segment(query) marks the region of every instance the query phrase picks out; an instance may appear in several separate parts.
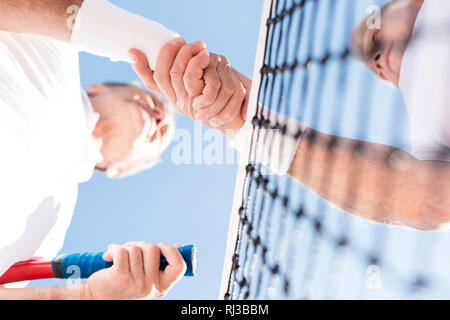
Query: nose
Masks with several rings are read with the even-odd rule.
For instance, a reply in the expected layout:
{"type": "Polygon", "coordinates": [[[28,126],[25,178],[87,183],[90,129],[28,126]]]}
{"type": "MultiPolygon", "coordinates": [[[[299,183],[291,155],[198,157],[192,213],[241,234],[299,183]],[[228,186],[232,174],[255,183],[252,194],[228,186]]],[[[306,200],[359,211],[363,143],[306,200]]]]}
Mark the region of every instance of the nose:
{"type": "Polygon", "coordinates": [[[165,111],[164,110],[160,105],[156,105],[155,101],[151,95],[147,94],[145,98],[146,98],[148,106],[149,106],[149,110],[151,114],[154,118],[157,124],[158,128],[158,130],[160,126],[164,125],[166,117],[165,111]]]}
{"type": "Polygon", "coordinates": [[[381,64],[380,65],[380,60],[382,55],[382,51],[380,50],[374,54],[373,59],[375,66],[377,69],[382,70],[383,68],[381,64]]]}
{"type": "Polygon", "coordinates": [[[381,60],[383,52],[384,51],[380,50],[374,54],[373,57],[374,72],[382,79],[386,80],[386,78],[383,66],[381,62],[381,60]]]}

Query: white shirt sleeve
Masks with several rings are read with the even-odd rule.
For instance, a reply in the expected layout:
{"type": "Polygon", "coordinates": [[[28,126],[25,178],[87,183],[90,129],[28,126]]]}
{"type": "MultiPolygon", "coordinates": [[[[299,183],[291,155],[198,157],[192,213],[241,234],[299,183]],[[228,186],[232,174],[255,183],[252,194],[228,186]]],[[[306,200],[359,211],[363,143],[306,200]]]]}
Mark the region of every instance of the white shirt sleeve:
{"type": "Polygon", "coordinates": [[[234,137],[229,140],[229,146],[239,151],[246,150],[249,145],[253,144],[254,156],[254,160],[258,163],[262,164],[278,175],[287,175],[298,149],[300,143],[301,137],[297,139],[295,137],[299,131],[303,131],[308,127],[304,123],[295,119],[285,117],[264,107],[262,109],[262,116],[267,120],[270,125],[268,128],[258,128],[254,129],[251,119],[247,119],[247,121],[234,137]],[[286,127],[286,132],[283,133],[281,129],[272,129],[277,124],[286,127]],[[255,131],[258,137],[251,135],[255,131]]]}
{"type": "Polygon", "coordinates": [[[133,49],[138,49],[146,55],[150,67],[154,70],[159,53],[164,45],[171,40],[179,37],[179,35],[156,22],[126,11],[112,4],[106,0],[85,0],[78,13],[75,23],[71,41],[73,46],[80,51],[84,51],[101,56],[108,57],[113,61],[121,61],[130,62],[128,54],[128,50],[133,49]]]}

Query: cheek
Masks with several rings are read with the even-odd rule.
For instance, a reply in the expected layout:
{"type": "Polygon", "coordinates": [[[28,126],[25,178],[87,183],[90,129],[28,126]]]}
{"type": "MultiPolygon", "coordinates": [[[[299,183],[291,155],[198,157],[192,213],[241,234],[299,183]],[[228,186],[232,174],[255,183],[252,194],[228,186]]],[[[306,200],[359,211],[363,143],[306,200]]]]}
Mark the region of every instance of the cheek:
{"type": "Polygon", "coordinates": [[[109,155],[110,160],[119,161],[123,161],[127,156],[133,148],[133,144],[136,139],[139,135],[138,129],[129,118],[123,117],[116,117],[111,119],[106,126],[106,132],[103,138],[102,152],[109,155]]]}
{"type": "Polygon", "coordinates": [[[115,131],[116,135],[120,135],[128,140],[133,140],[137,138],[141,133],[144,125],[144,121],[139,111],[134,108],[129,108],[125,111],[117,114],[111,119],[113,123],[113,131],[115,131]]]}
{"type": "Polygon", "coordinates": [[[398,73],[400,73],[403,55],[403,53],[400,48],[396,50],[393,50],[391,56],[391,61],[390,59],[392,69],[398,73]]]}
{"type": "Polygon", "coordinates": [[[408,10],[399,10],[387,15],[383,20],[383,32],[387,41],[403,41],[407,40],[409,34],[411,21],[410,15],[408,10]]]}

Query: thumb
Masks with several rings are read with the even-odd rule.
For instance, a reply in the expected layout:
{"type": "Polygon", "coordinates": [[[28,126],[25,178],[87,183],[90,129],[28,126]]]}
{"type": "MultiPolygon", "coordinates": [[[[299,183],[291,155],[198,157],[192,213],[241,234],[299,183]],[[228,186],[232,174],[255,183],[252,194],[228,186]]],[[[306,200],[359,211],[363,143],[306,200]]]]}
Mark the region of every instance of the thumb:
{"type": "Polygon", "coordinates": [[[143,53],[138,50],[134,49],[130,49],[129,52],[131,63],[133,69],[139,77],[144,84],[147,89],[158,93],[162,94],[159,88],[154,79],[154,72],[150,68],[146,57],[143,53]]]}

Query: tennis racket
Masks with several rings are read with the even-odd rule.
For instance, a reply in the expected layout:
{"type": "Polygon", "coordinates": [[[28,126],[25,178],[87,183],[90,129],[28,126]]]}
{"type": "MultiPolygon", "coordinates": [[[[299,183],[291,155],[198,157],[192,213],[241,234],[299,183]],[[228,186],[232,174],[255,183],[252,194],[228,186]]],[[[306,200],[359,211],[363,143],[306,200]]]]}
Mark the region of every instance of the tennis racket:
{"type": "MultiPolygon", "coordinates": [[[[89,253],[61,255],[53,259],[48,259],[35,257],[29,260],[16,263],[5,272],[0,278],[0,285],[16,282],[33,280],[54,278],[61,279],[84,279],[96,272],[111,267],[114,263],[105,261],[102,257],[104,252],[94,254],[95,253],[89,253]]],[[[187,245],[178,249],[186,262],[187,268],[184,276],[189,277],[196,276],[197,262],[196,246],[192,245],[187,245]]],[[[168,265],[167,261],[161,254],[160,266],[160,270],[164,270],[168,265]]]]}

